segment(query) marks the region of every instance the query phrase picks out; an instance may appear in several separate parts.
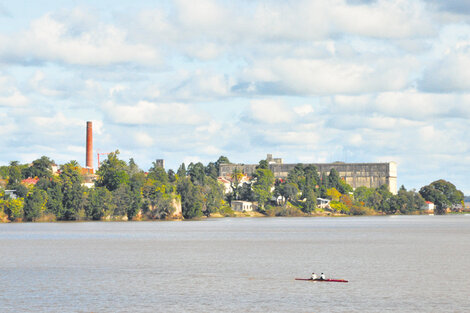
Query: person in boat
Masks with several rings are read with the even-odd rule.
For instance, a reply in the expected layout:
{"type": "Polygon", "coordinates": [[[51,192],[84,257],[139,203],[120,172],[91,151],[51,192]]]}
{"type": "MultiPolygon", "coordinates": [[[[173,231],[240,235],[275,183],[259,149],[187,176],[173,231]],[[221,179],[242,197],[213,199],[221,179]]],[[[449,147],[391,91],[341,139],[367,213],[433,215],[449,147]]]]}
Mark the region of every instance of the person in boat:
{"type": "Polygon", "coordinates": [[[318,276],[314,273],[312,273],[311,278],[313,280],[317,280],[318,278],[318,276]]]}
{"type": "Polygon", "coordinates": [[[326,278],[324,273],[321,273],[320,278],[320,280],[325,280],[326,278]]]}

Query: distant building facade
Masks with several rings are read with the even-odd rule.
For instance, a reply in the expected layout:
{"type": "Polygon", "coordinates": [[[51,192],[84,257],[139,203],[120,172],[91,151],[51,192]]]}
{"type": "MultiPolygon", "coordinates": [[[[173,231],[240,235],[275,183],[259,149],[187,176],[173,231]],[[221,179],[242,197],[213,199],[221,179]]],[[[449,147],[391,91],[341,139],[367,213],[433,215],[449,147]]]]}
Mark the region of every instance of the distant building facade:
{"type": "MultiPolygon", "coordinates": [[[[334,163],[317,163],[301,164],[305,167],[309,165],[314,165],[318,170],[320,175],[327,175],[332,169],[336,170],[341,178],[355,189],[355,188],[363,186],[370,188],[377,188],[383,185],[387,185],[393,194],[397,194],[397,166],[395,162],[379,163],[350,163],[336,162],[334,163]]],[[[275,159],[269,154],[267,158],[269,168],[273,173],[276,178],[284,179],[287,178],[288,174],[297,164],[284,164],[282,159],[275,159]]],[[[236,169],[249,176],[252,176],[256,169],[257,164],[234,164],[226,163],[220,165],[219,177],[230,177],[234,170],[236,169]]]]}
{"type": "Polygon", "coordinates": [[[231,202],[231,206],[234,211],[242,212],[244,211],[246,212],[253,211],[253,204],[252,202],[236,200],[232,200],[231,202]]]}

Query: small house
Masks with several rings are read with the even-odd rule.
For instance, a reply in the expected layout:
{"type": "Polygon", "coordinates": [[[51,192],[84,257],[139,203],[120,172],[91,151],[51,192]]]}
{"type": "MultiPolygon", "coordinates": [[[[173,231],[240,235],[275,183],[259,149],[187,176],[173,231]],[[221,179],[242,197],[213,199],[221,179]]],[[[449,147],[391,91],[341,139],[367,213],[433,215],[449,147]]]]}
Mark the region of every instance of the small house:
{"type": "Polygon", "coordinates": [[[253,203],[248,201],[232,200],[231,202],[231,206],[234,211],[243,212],[253,211],[253,203]]]}
{"type": "Polygon", "coordinates": [[[426,202],[421,208],[422,210],[430,212],[434,212],[435,204],[433,202],[427,201],[426,202]]]}

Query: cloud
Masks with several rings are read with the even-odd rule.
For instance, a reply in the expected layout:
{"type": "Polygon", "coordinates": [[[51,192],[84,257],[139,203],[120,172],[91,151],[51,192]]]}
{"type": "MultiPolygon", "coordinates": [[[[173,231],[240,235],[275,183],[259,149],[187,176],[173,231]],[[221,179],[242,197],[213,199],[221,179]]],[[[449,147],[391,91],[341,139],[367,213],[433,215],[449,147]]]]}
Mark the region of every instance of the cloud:
{"type": "Polygon", "coordinates": [[[284,123],[289,123],[293,121],[294,116],[291,110],[281,102],[276,100],[263,99],[261,100],[255,100],[251,101],[249,109],[248,117],[258,122],[271,124],[284,123]]]}
{"type": "Polygon", "coordinates": [[[110,101],[104,105],[104,109],[110,119],[115,123],[127,125],[193,125],[201,123],[207,119],[201,114],[193,110],[189,105],[182,103],[159,103],[142,100],[133,105],[122,105],[116,104],[110,101]]]}
{"type": "Polygon", "coordinates": [[[191,101],[198,100],[203,100],[224,97],[230,96],[232,87],[235,84],[234,79],[228,76],[207,70],[197,69],[197,70],[189,72],[184,71],[177,74],[170,86],[167,86],[172,97],[179,99],[187,99],[191,101]]]}
{"type": "Polygon", "coordinates": [[[407,1],[403,0],[391,1],[380,0],[375,2],[369,2],[365,4],[349,6],[342,3],[332,8],[334,20],[341,33],[349,33],[368,37],[379,38],[386,38],[391,39],[417,37],[428,37],[433,35],[436,30],[436,26],[431,19],[423,3],[418,1],[407,1]]]}
{"type": "Polygon", "coordinates": [[[154,144],[154,140],[150,135],[145,132],[144,132],[141,131],[134,134],[134,138],[137,145],[143,147],[147,148],[152,146],[154,144]]]}
{"type": "Polygon", "coordinates": [[[28,97],[20,92],[16,86],[12,78],[4,75],[0,74],[0,107],[4,106],[5,107],[19,107],[26,106],[29,102],[28,97]]]}
{"type": "Polygon", "coordinates": [[[323,107],[334,106],[334,112],[348,114],[352,114],[364,116],[375,115],[386,117],[401,118],[416,121],[422,121],[439,118],[470,118],[470,94],[440,94],[420,92],[415,90],[405,90],[407,91],[387,92],[380,93],[373,95],[351,96],[334,96],[332,103],[326,102],[323,107]]]}
{"type": "MultiPolygon", "coordinates": [[[[114,64],[130,63],[150,65],[157,65],[161,62],[159,54],[156,49],[142,43],[134,43],[130,41],[126,31],[110,24],[98,23],[84,30],[71,28],[78,23],[73,24],[67,18],[59,19],[51,14],[46,14],[40,18],[32,21],[29,30],[3,37],[0,52],[0,59],[23,63],[32,62],[56,62],[64,64],[95,66],[104,66],[114,64]]],[[[69,16],[76,17],[72,12],[69,16]]],[[[87,13],[79,16],[87,16],[87,13]]]]}
{"type": "Polygon", "coordinates": [[[50,83],[45,81],[45,76],[44,72],[38,70],[30,80],[30,84],[33,89],[38,92],[44,96],[50,97],[54,97],[60,95],[60,91],[52,89],[52,88],[48,86],[49,84],[50,83]]]}
{"type": "Polygon", "coordinates": [[[254,71],[247,71],[246,75],[258,89],[259,79],[267,78],[271,80],[268,88],[260,91],[270,94],[276,94],[280,89],[282,94],[321,95],[344,93],[349,94],[380,91],[397,90],[404,88],[409,84],[410,69],[414,66],[412,60],[389,60],[366,62],[352,62],[339,59],[330,59],[326,60],[308,59],[279,58],[268,61],[258,61],[254,71]],[[404,63],[409,63],[408,67],[403,67],[404,63]]]}

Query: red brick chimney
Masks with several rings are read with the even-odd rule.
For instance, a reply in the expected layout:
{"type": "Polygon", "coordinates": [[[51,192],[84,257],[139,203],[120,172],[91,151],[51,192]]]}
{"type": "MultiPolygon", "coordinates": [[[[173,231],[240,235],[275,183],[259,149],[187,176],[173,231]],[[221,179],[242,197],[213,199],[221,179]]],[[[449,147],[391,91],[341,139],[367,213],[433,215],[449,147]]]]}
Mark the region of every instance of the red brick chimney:
{"type": "Polygon", "coordinates": [[[92,123],[91,121],[87,121],[87,125],[86,142],[86,168],[93,169],[93,142],[92,127],[92,123]]]}

